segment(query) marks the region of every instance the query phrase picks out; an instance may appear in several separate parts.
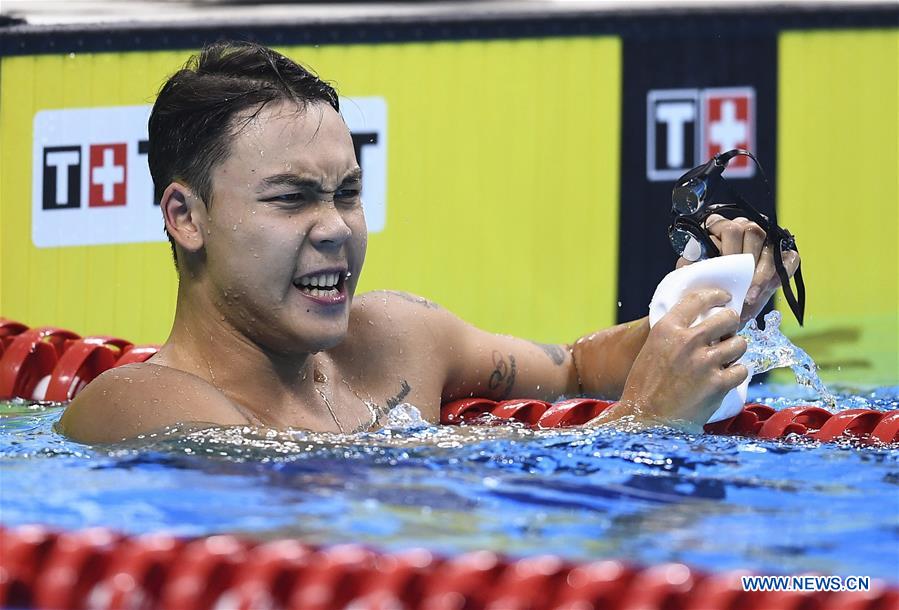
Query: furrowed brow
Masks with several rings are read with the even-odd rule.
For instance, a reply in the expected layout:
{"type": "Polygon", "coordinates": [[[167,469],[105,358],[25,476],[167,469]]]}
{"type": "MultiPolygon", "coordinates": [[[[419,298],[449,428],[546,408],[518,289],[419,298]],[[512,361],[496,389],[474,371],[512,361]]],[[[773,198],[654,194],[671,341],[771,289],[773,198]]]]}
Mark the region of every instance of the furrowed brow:
{"type": "MultiPolygon", "coordinates": [[[[267,177],[262,180],[257,190],[261,192],[273,187],[286,186],[299,189],[308,189],[323,192],[328,192],[319,180],[315,178],[289,173],[283,173],[267,177]]],[[[357,167],[345,174],[339,185],[344,185],[348,183],[360,182],[362,179],[362,172],[361,168],[357,167]]]]}
{"type": "Polygon", "coordinates": [[[362,170],[360,167],[356,167],[348,172],[341,181],[341,184],[344,184],[352,182],[358,182],[362,181],[362,170]]]}
{"type": "Polygon", "coordinates": [[[281,186],[287,186],[295,188],[321,190],[322,185],[320,181],[314,178],[301,176],[296,174],[287,173],[278,174],[264,178],[260,183],[258,191],[263,191],[269,188],[281,186]]]}

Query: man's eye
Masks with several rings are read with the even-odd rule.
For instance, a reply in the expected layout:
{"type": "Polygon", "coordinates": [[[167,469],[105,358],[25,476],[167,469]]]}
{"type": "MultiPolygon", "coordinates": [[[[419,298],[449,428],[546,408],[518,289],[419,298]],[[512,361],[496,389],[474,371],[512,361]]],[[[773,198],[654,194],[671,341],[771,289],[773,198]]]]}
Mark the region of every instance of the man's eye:
{"type": "Polygon", "coordinates": [[[281,195],[271,198],[271,201],[285,202],[290,203],[298,203],[307,201],[307,197],[305,193],[301,192],[297,192],[281,195]]]}
{"type": "Polygon", "coordinates": [[[343,200],[353,200],[359,197],[360,193],[360,189],[343,189],[335,192],[335,198],[343,200]]]}

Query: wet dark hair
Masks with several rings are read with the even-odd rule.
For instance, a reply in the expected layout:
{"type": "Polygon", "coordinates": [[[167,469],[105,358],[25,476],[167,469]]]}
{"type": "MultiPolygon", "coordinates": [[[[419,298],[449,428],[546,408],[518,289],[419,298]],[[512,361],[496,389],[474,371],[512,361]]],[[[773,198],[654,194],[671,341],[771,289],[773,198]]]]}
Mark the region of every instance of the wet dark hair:
{"type": "MultiPolygon", "coordinates": [[[[296,62],[262,45],[244,42],[220,42],[204,47],[199,54],[190,57],[183,68],[171,76],[160,90],[149,119],[149,139],[148,162],[154,185],[155,202],[160,202],[164,191],[172,181],[180,181],[189,186],[209,206],[212,196],[211,171],[230,154],[230,139],[235,135],[234,115],[251,109],[248,121],[271,102],[288,100],[295,102],[302,108],[311,103],[324,102],[339,112],[338,95],[333,87],[296,62]]],[[[177,267],[177,259],[174,240],[167,232],[177,267]]]]}

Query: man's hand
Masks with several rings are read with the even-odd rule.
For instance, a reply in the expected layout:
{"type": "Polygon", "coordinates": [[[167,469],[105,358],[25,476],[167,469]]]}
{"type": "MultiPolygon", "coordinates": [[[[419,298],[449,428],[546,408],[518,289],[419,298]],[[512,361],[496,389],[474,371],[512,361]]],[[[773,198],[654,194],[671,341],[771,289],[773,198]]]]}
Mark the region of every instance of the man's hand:
{"type": "MultiPolygon", "coordinates": [[[[731,220],[717,214],[711,214],[705,224],[713,241],[723,255],[746,253],[753,254],[756,264],[755,273],[744,303],[740,321],[741,326],[758,315],[781,283],[776,271],[771,245],[765,245],[765,231],[755,223],[741,217],[731,220]]],[[[800,259],[798,253],[792,250],[783,252],[783,260],[788,276],[792,277],[799,265],[800,259]]],[[[681,257],[676,264],[678,268],[691,263],[681,257]]]]}
{"type": "Polygon", "coordinates": [[[739,328],[738,316],[730,309],[720,311],[694,326],[696,318],[713,307],[726,304],[731,298],[724,290],[707,289],[690,293],[676,305],[652,328],[629,373],[620,402],[591,423],[602,423],[626,417],[638,424],[657,423],[687,425],[695,428],[704,424],[720,404],[726,393],[744,381],[749,372],[744,365],[732,364],[746,352],[745,339],[734,334],[739,328]]]}

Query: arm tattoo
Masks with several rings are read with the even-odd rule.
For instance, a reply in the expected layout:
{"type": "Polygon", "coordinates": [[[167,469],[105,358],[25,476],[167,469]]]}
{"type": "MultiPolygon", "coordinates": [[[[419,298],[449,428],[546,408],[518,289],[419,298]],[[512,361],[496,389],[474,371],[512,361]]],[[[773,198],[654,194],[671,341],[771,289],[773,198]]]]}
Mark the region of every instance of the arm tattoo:
{"type": "Polygon", "coordinates": [[[517,367],[514,355],[509,354],[509,358],[510,364],[507,365],[505,358],[499,351],[493,350],[492,355],[493,363],[495,367],[488,381],[488,388],[492,391],[501,390],[500,400],[505,400],[511,394],[514,384],[517,372],[517,367]]]}
{"type": "Polygon", "coordinates": [[[401,403],[404,398],[410,393],[411,387],[406,380],[402,380],[401,385],[401,389],[397,395],[393,397],[388,398],[386,402],[388,409],[392,409],[401,403]]]}
{"type": "Polygon", "coordinates": [[[403,299],[411,303],[422,305],[430,309],[440,309],[439,305],[429,300],[422,297],[418,297],[404,292],[387,290],[383,292],[403,299]]]}
{"type": "Polygon", "coordinates": [[[565,357],[565,351],[561,346],[553,344],[546,344],[530,341],[533,344],[543,350],[556,366],[560,366],[564,363],[565,357]]]}

